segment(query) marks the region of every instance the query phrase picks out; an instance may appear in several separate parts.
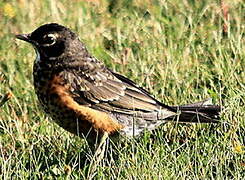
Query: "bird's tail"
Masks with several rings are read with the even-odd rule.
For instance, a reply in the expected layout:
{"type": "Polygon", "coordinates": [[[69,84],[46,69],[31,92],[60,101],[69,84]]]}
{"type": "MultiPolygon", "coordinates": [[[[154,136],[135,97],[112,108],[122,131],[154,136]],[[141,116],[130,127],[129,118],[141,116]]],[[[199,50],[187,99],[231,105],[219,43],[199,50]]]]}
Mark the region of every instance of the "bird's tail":
{"type": "Polygon", "coordinates": [[[219,122],[219,116],[221,109],[221,107],[217,105],[213,105],[211,101],[211,99],[208,99],[203,101],[191,104],[184,105],[180,106],[171,106],[171,108],[178,112],[179,112],[177,118],[176,116],[175,121],[180,122],[184,122],[203,123],[214,123],[219,122]]]}

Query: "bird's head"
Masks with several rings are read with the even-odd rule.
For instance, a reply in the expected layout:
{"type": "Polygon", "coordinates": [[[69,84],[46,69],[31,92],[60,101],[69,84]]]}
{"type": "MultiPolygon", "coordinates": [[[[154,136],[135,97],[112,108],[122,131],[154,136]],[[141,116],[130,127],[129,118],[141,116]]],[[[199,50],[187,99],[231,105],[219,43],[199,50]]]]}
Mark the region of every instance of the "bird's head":
{"type": "Polygon", "coordinates": [[[20,39],[32,44],[36,50],[42,58],[53,58],[61,56],[64,52],[68,52],[73,48],[74,41],[79,41],[78,38],[75,33],[74,33],[69,29],[61,25],[54,23],[50,23],[52,24],[46,24],[41,26],[31,33],[29,34],[20,34],[16,35],[16,38],[20,39]]]}

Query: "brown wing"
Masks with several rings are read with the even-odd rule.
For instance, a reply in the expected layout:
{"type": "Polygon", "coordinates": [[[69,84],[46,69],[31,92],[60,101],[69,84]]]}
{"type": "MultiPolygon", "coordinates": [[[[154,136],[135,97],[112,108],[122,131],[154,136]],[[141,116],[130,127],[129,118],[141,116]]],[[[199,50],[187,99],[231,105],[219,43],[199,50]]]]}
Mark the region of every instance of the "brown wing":
{"type": "Polygon", "coordinates": [[[162,104],[150,96],[148,92],[147,92],[141,88],[137,87],[135,83],[124,77],[118,74],[114,73],[107,69],[104,65],[94,58],[87,58],[83,61],[69,63],[69,67],[65,68],[68,70],[62,72],[62,75],[66,82],[70,84],[71,89],[70,90],[73,95],[73,98],[80,104],[90,106],[96,109],[99,109],[103,111],[114,112],[127,113],[131,114],[133,110],[134,111],[150,112],[159,110],[165,108],[169,109],[169,107],[162,104]]]}

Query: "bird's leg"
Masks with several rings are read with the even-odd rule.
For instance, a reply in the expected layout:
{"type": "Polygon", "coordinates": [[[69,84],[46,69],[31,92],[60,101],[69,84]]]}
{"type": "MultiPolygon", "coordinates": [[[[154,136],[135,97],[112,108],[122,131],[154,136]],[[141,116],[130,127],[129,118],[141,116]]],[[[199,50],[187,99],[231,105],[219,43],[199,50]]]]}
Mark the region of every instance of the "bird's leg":
{"type": "Polygon", "coordinates": [[[106,147],[106,143],[108,136],[109,136],[107,132],[105,132],[104,134],[103,132],[102,138],[101,136],[100,142],[97,148],[96,147],[96,151],[95,151],[93,159],[96,158],[95,161],[96,159],[100,161],[99,162],[103,159],[106,147]]]}
{"type": "MultiPolygon", "coordinates": [[[[109,136],[107,132],[104,132],[101,138],[98,146],[97,146],[94,154],[91,161],[88,172],[88,176],[91,176],[93,177],[93,175],[96,169],[97,165],[101,162],[104,157],[106,147],[106,143],[108,136],[109,136]]],[[[92,177],[88,177],[90,178],[92,177]]]]}

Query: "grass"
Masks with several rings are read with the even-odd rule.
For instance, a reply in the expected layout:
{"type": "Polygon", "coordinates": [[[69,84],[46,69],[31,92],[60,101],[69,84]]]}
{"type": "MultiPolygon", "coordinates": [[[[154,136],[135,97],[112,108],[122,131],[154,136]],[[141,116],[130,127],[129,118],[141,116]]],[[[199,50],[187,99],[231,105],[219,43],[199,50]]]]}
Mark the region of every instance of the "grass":
{"type": "Polygon", "coordinates": [[[215,103],[222,105],[223,109],[221,123],[216,125],[166,124],[153,133],[147,133],[137,140],[128,140],[125,147],[119,150],[118,160],[110,166],[97,166],[95,178],[100,179],[241,179],[245,178],[244,136],[245,132],[245,40],[244,12],[245,8],[243,1],[228,1],[229,11],[228,32],[224,34],[223,29],[224,19],[222,15],[219,1],[162,1],[158,0],[150,1],[146,0],[142,1],[82,0],[61,1],[37,0],[14,0],[9,3],[5,1],[0,2],[0,98],[10,94],[9,99],[0,108],[0,179],[78,179],[87,178],[87,165],[81,166],[83,155],[87,152],[86,145],[83,140],[68,133],[53,123],[48,121],[50,119],[40,110],[32,83],[32,67],[35,56],[33,48],[25,43],[15,40],[13,34],[30,32],[42,24],[49,22],[56,22],[68,26],[76,32],[86,44],[91,52],[112,69],[132,79],[152,93],[156,98],[169,105],[185,104],[212,97],[215,103]]]}

